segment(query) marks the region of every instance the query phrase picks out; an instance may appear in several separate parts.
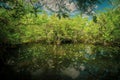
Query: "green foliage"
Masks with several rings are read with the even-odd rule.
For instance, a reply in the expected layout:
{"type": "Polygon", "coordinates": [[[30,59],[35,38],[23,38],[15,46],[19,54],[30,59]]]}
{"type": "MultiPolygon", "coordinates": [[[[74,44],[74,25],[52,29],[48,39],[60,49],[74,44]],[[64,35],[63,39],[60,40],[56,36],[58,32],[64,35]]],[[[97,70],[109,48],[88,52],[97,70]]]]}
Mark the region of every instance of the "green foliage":
{"type": "Polygon", "coordinates": [[[117,9],[116,9],[102,13],[101,14],[96,16],[97,22],[92,21],[88,21],[88,19],[86,18],[82,18],[81,16],[77,16],[73,18],[67,18],[61,17],[61,19],[58,18],[56,14],[49,16],[46,14],[40,14],[36,17],[35,15],[31,13],[22,15],[20,19],[15,19],[14,17],[8,16],[14,13],[13,11],[9,11],[9,14],[6,9],[1,9],[2,12],[0,14],[1,25],[1,27],[0,27],[2,31],[0,33],[2,36],[0,37],[1,42],[3,42],[5,41],[9,43],[16,43],[14,44],[21,43],[37,42],[52,43],[56,44],[67,43],[79,43],[77,42],[87,43],[98,44],[98,43],[106,45],[115,43],[115,44],[119,45],[120,43],[120,26],[119,28],[120,22],[119,24],[120,18],[120,12],[118,7],[117,9]]]}
{"type": "MultiPolygon", "coordinates": [[[[0,2],[4,4],[4,6],[2,7],[0,7],[0,36],[1,34],[0,39],[0,44],[3,43],[8,44],[6,43],[13,44],[19,44],[20,42],[20,34],[21,30],[22,30],[24,29],[18,26],[24,24],[20,22],[20,19],[24,17],[23,16],[29,13],[30,13],[31,9],[32,11],[31,7],[33,6],[25,5],[26,3],[22,0],[14,0],[16,1],[8,0],[4,0],[0,2]],[[7,5],[9,8],[6,8],[7,5]]],[[[34,21],[36,20],[34,19],[33,19],[34,21]]],[[[24,23],[24,18],[23,21],[24,23]]]]}
{"type": "Polygon", "coordinates": [[[1,34],[0,39],[0,43],[18,43],[19,39],[19,28],[15,26],[20,22],[18,20],[13,18],[14,17],[9,16],[12,14],[12,11],[9,11],[9,14],[8,11],[6,9],[2,9],[1,7],[0,11],[1,9],[0,16],[0,36],[1,34]]]}
{"type": "MultiPolygon", "coordinates": [[[[73,18],[67,18],[61,17],[61,19],[60,19],[55,15],[49,16],[45,14],[38,14],[37,17],[33,13],[29,13],[30,9],[31,10],[30,6],[26,8],[29,9],[28,12],[23,7],[20,3],[17,7],[12,10],[7,10],[3,8],[0,8],[0,45],[1,43],[10,44],[19,44],[37,42],[42,43],[53,44],[55,45],[32,45],[32,47],[27,47],[19,48],[19,49],[15,55],[17,55],[17,58],[13,56],[12,58],[8,59],[7,58],[5,53],[4,55],[4,51],[9,53],[7,50],[3,49],[3,51],[0,50],[1,55],[0,56],[2,62],[9,65],[15,65],[15,67],[16,71],[23,70],[33,71],[37,69],[44,68],[48,70],[48,68],[53,70],[60,71],[62,67],[63,68],[67,68],[72,65],[72,66],[76,68],[80,68],[81,63],[98,66],[102,68],[102,69],[111,68],[111,64],[113,69],[119,67],[119,53],[120,49],[118,47],[106,49],[102,48],[95,48],[94,46],[90,47],[90,46],[84,44],[84,47],[79,45],[75,46],[74,44],[67,44],[67,47],[63,45],[59,47],[59,44],[69,43],[80,43],[78,42],[85,43],[96,44],[100,43],[104,45],[112,45],[119,46],[120,44],[120,9],[118,8],[113,9],[115,10],[108,11],[99,15],[96,16],[96,22],[94,21],[90,21],[89,22],[87,18],[82,18],[81,16],[77,16],[73,18]],[[6,61],[5,63],[4,61],[4,57],[6,61]],[[116,65],[118,66],[114,66],[114,64],[116,65]]],[[[11,50],[11,53],[15,52],[11,50]]]]}
{"type": "Polygon", "coordinates": [[[101,37],[102,41],[105,42],[103,41],[107,42],[111,42],[111,41],[119,43],[120,37],[119,38],[120,34],[120,25],[119,27],[120,23],[119,20],[120,22],[120,13],[119,9],[114,9],[116,10],[105,12],[107,13],[102,13],[98,18],[99,30],[101,37]]]}

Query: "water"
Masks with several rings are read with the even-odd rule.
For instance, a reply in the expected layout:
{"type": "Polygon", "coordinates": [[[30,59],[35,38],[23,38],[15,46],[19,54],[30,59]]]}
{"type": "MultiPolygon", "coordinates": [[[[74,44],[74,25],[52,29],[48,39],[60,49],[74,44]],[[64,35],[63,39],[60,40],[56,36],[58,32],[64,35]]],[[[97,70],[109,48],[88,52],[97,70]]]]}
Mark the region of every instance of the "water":
{"type": "Polygon", "coordinates": [[[5,64],[7,64],[7,67],[4,67],[1,72],[2,75],[7,75],[9,79],[18,80],[119,80],[120,78],[120,61],[119,55],[120,57],[120,48],[118,47],[103,46],[99,46],[84,44],[72,44],[54,45],[50,45],[37,43],[33,43],[31,44],[27,44],[19,45],[18,47],[12,48],[7,51],[10,55],[6,61],[5,64]]]}

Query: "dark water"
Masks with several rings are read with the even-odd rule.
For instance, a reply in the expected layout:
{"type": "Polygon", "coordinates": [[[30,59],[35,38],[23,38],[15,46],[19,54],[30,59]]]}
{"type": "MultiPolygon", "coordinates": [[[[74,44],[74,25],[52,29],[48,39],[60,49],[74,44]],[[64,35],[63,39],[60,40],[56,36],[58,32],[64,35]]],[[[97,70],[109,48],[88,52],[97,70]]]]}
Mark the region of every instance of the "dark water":
{"type": "Polygon", "coordinates": [[[74,44],[54,45],[48,45],[35,43],[33,44],[29,44],[19,45],[18,47],[12,48],[7,48],[6,51],[5,50],[7,56],[5,56],[1,55],[1,59],[3,63],[2,57],[6,58],[4,61],[4,66],[2,67],[1,68],[0,74],[1,78],[7,79],[18,80],[120,80],[120,48],[118,47],[102,46],[98,46],[83,44],[74,44]],[[7,77],[2,77],[5,76],[7,77]]]}

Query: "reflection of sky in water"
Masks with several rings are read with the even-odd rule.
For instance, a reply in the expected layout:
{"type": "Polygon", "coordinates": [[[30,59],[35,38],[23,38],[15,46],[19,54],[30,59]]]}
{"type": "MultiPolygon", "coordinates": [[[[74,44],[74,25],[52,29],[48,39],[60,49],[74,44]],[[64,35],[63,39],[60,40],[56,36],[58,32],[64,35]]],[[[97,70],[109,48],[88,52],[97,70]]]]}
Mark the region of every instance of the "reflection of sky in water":
{"type": "MultiPolygon", "coordinates": [[[[15,62],[12,64],[18,64],[16,67],[19,71],[27,65],[28,64],[21,65],[24,63],[23,60],[31,64],[27,66],[28,70],[30,70],[31,74],[34,79],[32,80],[36,80],[36,78],[38,78],[37,80],[38,80],[42,77],[44,77],[46,78],[46,75],[52,76],[53,75],[58,76],[58,75],[62,76],[63,79],[60,80],[64,80],[64,75],[66,79],[66,77],[70,77],[71,78],[66,80],[80,80],[81,78],[84,80],[89,80],[89,79],[85,77],[90,75],[93,74],[97,75],[98,73],[102,73],[102,74],[98,76],[103,77],[104,72],[110,71],[112,70],[116,73],[119,68],[119,64],[117,62],[118,61],[120,61],[119,58],[117,59],[117,54],[119,55],[120,49],[116,47],[112,47],[108,46],[107,47],[91,45],[81,44],[72,44],[58,45],[60,46],[54,45],[46,45],[38,43],[32,43],[34,44],[23,45],[22,44],[20,48],[18,48],[20,56],[16,59],[12,58],[11,61],[13,60],[15,62]],[[59,54],[58,55],[54,55],[53,53],[59,54]],[[113,56],[111,57],[110,58],[110,53],[113,56]],[[64,55],[59,55],[60,54],[66,54],[64,55]],[[116,62],[116,59],[118,60],[116,62]],[[21,68],[18,67],[20,66],[21,68]],[[32,59],[32,63],[31,61],[32,59]],[[54,71],[55,69],[56,71],[54,71]],[[57,72],[55,73],[53,72],[57,72]],[[57,75],[55,74],[57,73],[57,75]],[[52,75],[50,75],[51,73],[52,75]]],[[[52,80],[59,80],[57,79],[49,79],[52,80]]],[[[112,79],[111,80],[116,80],[118,79],[112,79]]],[[[98,80],[96,79],[91,79],[94,80],[98,80]]],[[[43,79],[46,80],[48,80],[47,79],[43,79]]],[[[106,79],[103,79],[103,80],[106,80],[106,79]]],[[[110,79],[107,79],[108,80],[110,80],[110,79]]]]}

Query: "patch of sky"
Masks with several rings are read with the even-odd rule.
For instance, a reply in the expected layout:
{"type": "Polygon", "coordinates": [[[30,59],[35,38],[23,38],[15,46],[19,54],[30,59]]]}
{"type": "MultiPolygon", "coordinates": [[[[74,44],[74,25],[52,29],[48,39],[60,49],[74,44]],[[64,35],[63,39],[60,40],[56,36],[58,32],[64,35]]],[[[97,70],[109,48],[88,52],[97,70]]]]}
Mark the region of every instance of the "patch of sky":
{"type": "Polygon", "coordinates": [[[107,8],[108,9],[109,9],[113,7],[109,2],[110,1],[106,0],[101,4],[97,4],[97,8],[95,10],[96,13],[99,14],[99,12],[105,12],[107,8]]]}
{"type": "Polygon", "coordinates": [[[6,9],[11,9],[11,8],[8,4],[1,1],[0,2],[0,7],[2,7],[6,9]]]}
{"type": "MultiPolygon", "coordinates": [[[[101,12],[105,12],[107,8],[112,8],[113,7],[109,2],[108,0],[104,0],[104,2],[100,4],[99,3],[95,5],[95,7],[93,11],[91,11],[95,14],[99,14],[101,12]]],[[[80,15],[80,11],[78,10],[74,10],[76,11],[70,12],[70,14],[69,14],[72,19],[74,17],[80,15]]],[[[34,8],[36,8],[40,10],[43,10],[45,8],[39,3],[35,3],[34,6],[34,8]]],[[[10,8],[7,3],[4,3],[0,1],[0,7],[9,8],[10,8]]],[[[86,17],[88,17],[88,20],[91,20],[92,18],[92,16],[90,15],[82,14],[83,18],[86,17]]],[[[45,9],[46,13],[50,16],[50,15],[54,14],[52,11],[45,9]]],[[[37,13],[42,14],[44,13],[40,11],[40,12],[37,13]]],[[[76,0],[74,0],[74,1],[75,1],[76,0]]]]}
{"type": "MultiPolygon", "coordinates": [[[[109,9],[114,7],[108,2],[110,1],[106,0],[104,2],[100,4],[96,4],[96,8],[94,9],[94,13],[95,15],[101,13],[101,12],[105,12],[109,9]]],[[[90,15],[89,14],[88,20],[92,20],[92,16],[90,15]]]]}

